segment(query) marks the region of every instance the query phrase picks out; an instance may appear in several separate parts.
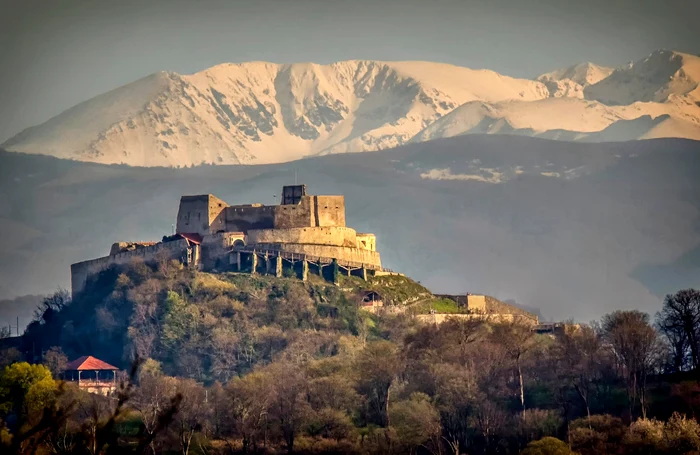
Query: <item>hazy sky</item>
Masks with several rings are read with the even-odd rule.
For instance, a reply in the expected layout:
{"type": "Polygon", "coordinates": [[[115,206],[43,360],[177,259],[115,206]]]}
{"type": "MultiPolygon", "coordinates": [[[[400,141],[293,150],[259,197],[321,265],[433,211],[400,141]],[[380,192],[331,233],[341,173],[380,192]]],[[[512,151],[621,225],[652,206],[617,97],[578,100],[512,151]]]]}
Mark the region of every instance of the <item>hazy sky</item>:
{"type": "Polygon", "coordinates": [[[40,123],[82,101],[161,69],[188,74],[222,62],[262,60],[284,63],[307,61],[322,63],[351,59],[408,60],[440,61],[475,68],[488,68],[511,76],[532,77],[555,68],[586,61],[615,66],[643,57],[659,47],[700,54],[699,0],[510,0],[343,0],[190,0],[116,0],[0,0],[0,142],[29,126],[40,123]]]}

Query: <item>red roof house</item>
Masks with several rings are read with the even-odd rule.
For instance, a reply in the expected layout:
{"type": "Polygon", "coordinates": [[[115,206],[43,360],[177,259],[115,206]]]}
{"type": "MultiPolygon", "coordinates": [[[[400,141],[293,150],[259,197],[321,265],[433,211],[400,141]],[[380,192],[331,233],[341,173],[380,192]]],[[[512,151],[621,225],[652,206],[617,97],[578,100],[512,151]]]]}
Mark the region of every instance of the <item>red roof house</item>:
{"type": "Polygon", "coordinates": [[[83,356],[68,363],[64,376],[64,380],[78,383],[78,387],[92,393],[108,394],[110,392],[116,390],[116,380],[118,368],[92,356],[83,356]]]}
{"type": "Polygon", "coordinates": [[[66,370],[84,371],[87,370],[109,370],[114,371],[119,369],[103,361],[92,356],[83,356],[68,363],[66,370]]]}

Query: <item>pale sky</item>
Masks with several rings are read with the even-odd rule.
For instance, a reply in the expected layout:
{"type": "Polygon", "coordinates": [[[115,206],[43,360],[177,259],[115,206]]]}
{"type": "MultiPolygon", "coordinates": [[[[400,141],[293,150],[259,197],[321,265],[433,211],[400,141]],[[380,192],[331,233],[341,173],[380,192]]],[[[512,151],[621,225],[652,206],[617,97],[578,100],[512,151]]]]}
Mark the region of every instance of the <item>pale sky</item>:
{"type": "Polygon", "coordinates": [[[87,99],[160,70],[190,73],[224,62],[267,61],[282,63],[305,62],[328,63],[346,59],[417,60],[444,62],[472,68],[488,68],[513,77],[533,77],[556,68],[586,61],[615,67],[643,57],[657,49],[672,49],[695,54],[700,54],[700,0],[591,0],[583,1],[549,0],[343,0],[189,0],[0,0],[0,143],[25,128],[40,123],[87,99]]]}

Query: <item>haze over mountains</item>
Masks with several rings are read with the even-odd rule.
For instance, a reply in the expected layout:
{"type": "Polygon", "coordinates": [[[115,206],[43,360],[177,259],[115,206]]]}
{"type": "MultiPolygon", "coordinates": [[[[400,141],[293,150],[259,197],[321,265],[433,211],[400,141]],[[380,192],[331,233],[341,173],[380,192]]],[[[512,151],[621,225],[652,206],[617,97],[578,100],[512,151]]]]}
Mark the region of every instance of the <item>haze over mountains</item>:
{"type": "Polygon", "coordinates": [[[345,194],[348,225],[376,234],[384,266],[409,274],[435,292],[481,292],[540,309],[545,317],[559,319],[574,317],[584,322],[617,308],[632,308],[655,312],[664,294],[700,284],[700,142],[674,139],[604,143],[562,142],[535,138],[492,135],[470,135],[413,144],[373,153],[332,155],[279,164],[247,166],[201,166],[185,169],[110,166],[0,151],[0,242],[0,298],[50,292],[69,285],[70,263],[106,255],[112,242],[159,240],[171,231],[181,194],[212,193],[232,204],[257,202],[274,204],[282,186],[298,179],[313,194],[345,194]]]}
{"type": "Polygon", "coordinates": [[[122,163],[134,166],[189,166],[203,163],[226,164],[281,163],[305,157],[348,152],[376,151],[405,144],[468,134],[510,134],[576,141],[619,141],[668,137],[700,139],[700,57],[671,51],[657,51],[646,58],[614,70],[587,63],[546,73],[535,80],[510,78],[488,70],[475,70],[444,64],[421,62],[346,61],[328,65],[305,63],[287,65],[259,62],[219,65],[192,75],[160,72],[84,102],[38,126],[26,130],[1,145],[6,150],[101,163],[122,163]]]}

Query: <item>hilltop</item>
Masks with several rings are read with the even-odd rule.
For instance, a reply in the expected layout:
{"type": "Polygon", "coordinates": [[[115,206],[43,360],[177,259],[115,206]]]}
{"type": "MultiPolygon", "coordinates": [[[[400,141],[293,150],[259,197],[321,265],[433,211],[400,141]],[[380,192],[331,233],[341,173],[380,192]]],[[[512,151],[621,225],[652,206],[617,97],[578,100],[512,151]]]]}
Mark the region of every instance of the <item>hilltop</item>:
{"type": "MultiPolygon", "coordinates": [[[[115,265],[104,271],[71,301],[65,300],[39,322],[31,323],[24,337],[25,347],[34,345],[38,352],[59,345],[71,358],[90,353],[113,364],[127,367],[134,354],[161,362],[167,374],[193,377],[206,381],[219,380],[225,382],[252,369],[257,364],[271,362],[284,351],[288,355],[310,355],[320,349],[335,349],[356,337],[379,336],[376,325],[377,317],[361,309],[363,291],[371,290],[380,294],[387,314],[426,314],[432,307],[445,308],[451,313],[467,312],[435,296],[426,288],[409,278],[399,275],[372,277],[367,281],[353,277],[341,277],[338,286],[312,275],[307,282],[296,278],[234,273],[205,273],[192,270],[175,261],[164,263],[147,263],[135,261],[125,265],[115,265]]],[[[504,313],[522,311],[489,296],[489,310],[504,313]]]]}
{"type": "Polygon", "coordinates": [[[664,137],[700,138],[700,57],[669,51],[656,51],[646,58],[615,70],[587,63],[548,72],[533,80],[513,78],[491,71],[430,62],[389,62],[358,60],[321,65],[311,63],[279,64],[266,62],[230,63],[218,65],[191,75],[163,72],[153,74],[77,105],[42,124],[25,130],[1,145],[9,151],[46,155],[82,161],[137,166],[189,166],[203,163],[224,164],[281,163],[312,156],[351,152],[379,151],[412,142],[476,133],[539,136],[554,139],[594,141],[646,139],[664,137]]]}

